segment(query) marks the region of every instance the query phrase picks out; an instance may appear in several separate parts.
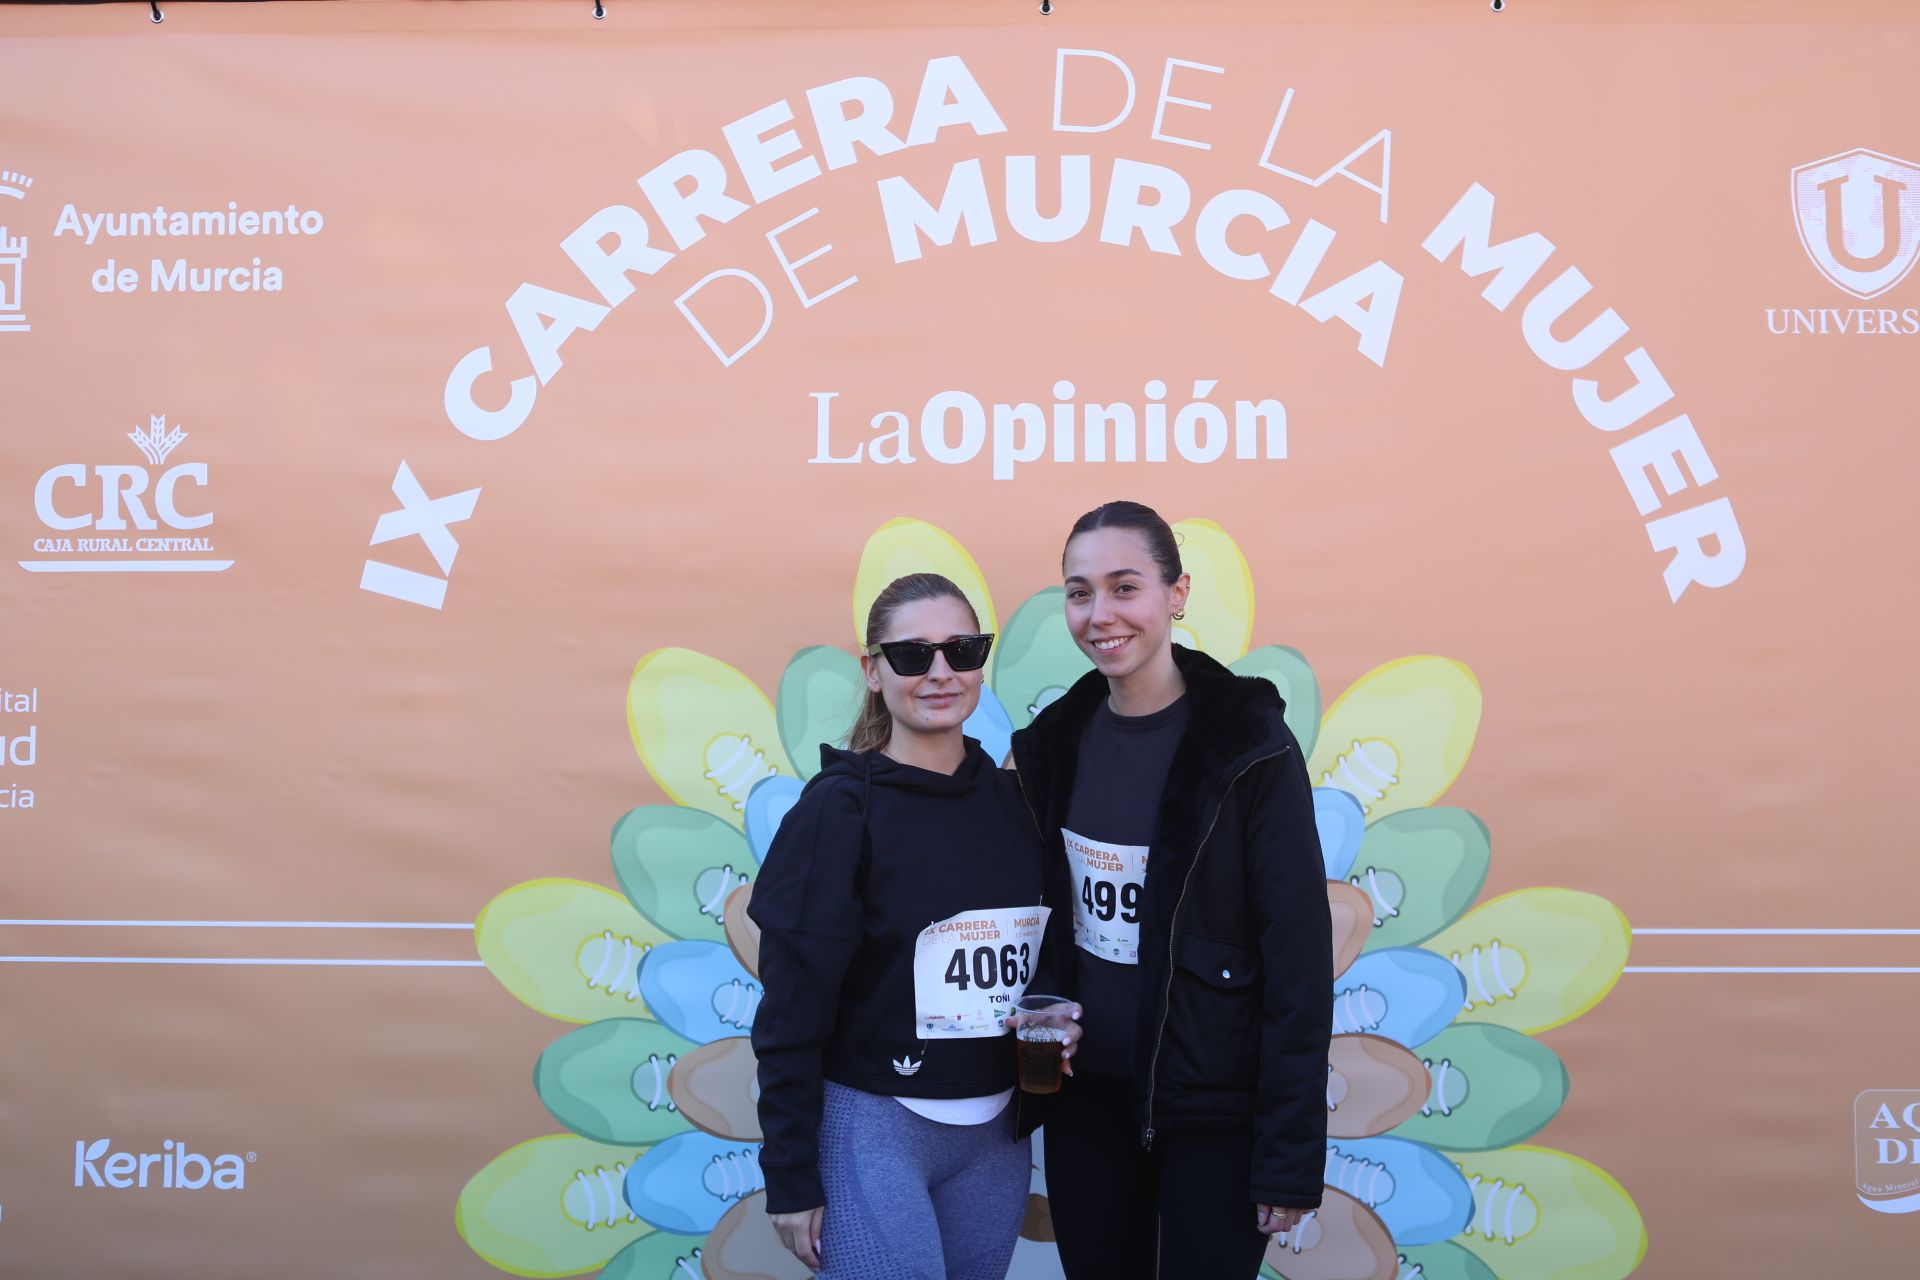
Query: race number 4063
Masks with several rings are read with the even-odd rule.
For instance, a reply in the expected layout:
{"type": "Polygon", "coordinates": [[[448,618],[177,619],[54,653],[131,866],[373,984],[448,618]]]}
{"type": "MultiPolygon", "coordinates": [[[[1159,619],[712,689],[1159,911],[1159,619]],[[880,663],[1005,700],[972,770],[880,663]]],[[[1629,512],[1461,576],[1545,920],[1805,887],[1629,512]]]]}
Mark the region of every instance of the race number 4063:
{"type": "Polygon", "coordinates": [[[917,1032],[921,1039],[986,1037],[1003,1034],[1005,1018],[1030,982],[1049,911],[1044,905],[966,911],[926,926],[916,941],[914,972],[917,1032]]]}

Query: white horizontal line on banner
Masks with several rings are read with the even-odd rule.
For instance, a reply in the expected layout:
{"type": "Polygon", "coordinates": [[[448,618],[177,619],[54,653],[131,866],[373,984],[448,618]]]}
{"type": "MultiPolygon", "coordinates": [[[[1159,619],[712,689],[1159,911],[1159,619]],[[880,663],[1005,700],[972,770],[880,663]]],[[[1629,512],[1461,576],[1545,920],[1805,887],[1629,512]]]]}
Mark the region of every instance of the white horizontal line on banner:
{"type": "Polygon", "coordinates": [[[14,918],[0,920],[0,926],[161,928],[168,927],[199,928],[275,928],[433,930],[472,930],[473,922],[316,921],[216,920],[14,918]]]}
{"type": "Polygon", "coordinates": [[[1807,928],[1635,928],[1630,931],[1636,936],[1651,935],[1682,936],[1920,936],[1920,928],[1841,928],[1829,929],[1807,928]]]}
{"type": "Polygon", "coordinates": [[[142,957],[112,956],[56,956],[0,955],[0,963],[241,966],[386,967],[485,967],[481,960],[313,958],[142,957]]]}
{"type": "MultiPolygon", "coordinates": [[[[353,958],[278,958],[75,956],[0,955],[0,963],[161,965],[250,966],[474,968],[486,967],[481,960],[353,958]]],[[[1920,967],[1732,966],[1627,966],[1624,973],[1711,974],[1920,974],[1920,967]]]]}
{"type": "Polygon", "coordinates": [[[1624,973],[1709,974],[1920,974],[1920,967],[1853,967],[1807,966],[1629,966],[1624,969],[1624,973]]]}
{"type": "MultiPolygon", "coordinates": [[[[0,927],[235,928],[280,929],[441,930],[472,930],[471,921],[372,921],[122,919],[0,918],[0,927]]],[[[1858,936],[1920,936],[1920,928],[1633,928],[1634,936],[1798,936],[1821,937],[1858,936]]]]}
{"type": "Polygon", "coordinates": [[[219,572],[230,568],[235,561],[228,560],[142,561],[101,560],[97,561],[18,561],[19,566],[31,572],[82,572],[105,573],[157,572],[219,572]]]}

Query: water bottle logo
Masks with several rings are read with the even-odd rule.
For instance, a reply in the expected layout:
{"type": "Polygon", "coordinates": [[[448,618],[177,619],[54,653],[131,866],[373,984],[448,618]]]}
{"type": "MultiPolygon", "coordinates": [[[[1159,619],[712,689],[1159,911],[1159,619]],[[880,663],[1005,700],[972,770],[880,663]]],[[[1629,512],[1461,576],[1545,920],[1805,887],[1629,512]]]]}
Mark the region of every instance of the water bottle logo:
{"type": "Polygon", "coordinates": [[[1902,1090],[1867,1090],[1859,1094],[1854,1103],[1856,1172],[1856,1194],[1862,1204],[1877,1212],[1893,1214],[1920,1212],[1920,1089],[1902,1090]]]}

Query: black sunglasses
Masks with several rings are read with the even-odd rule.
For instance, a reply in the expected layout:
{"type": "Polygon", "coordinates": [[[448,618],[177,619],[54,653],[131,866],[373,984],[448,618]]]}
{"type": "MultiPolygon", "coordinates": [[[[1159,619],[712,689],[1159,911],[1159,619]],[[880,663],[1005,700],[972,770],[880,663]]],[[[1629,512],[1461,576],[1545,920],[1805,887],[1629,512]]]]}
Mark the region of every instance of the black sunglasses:
{"type": "Polygon", "coordinates": [[[935,651],[943,653],[951,670],[961,672],[977,670],[984,666],[995,637],[992,633],[956,637],[938,644],[919,640],[897,640],[868,646],[866,653],[870,656],[884,656],[890,668],[898,675],[908,677],[924,675],[931,668],[935,651]]]}

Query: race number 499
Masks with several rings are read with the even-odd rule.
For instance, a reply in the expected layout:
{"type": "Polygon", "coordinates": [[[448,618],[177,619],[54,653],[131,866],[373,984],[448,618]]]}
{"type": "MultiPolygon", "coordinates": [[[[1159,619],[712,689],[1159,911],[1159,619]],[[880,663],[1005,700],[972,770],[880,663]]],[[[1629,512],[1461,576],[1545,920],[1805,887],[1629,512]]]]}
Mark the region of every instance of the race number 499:
{"type": "Polygon", "coordinates": [[[1096,879],[1089,875],[1081,880],[1081,898],[1084,909],[1092,918],[1102,921],[1113,921],[1117,916],[1126,923],[1137,923],[1142,883],[1128,881],[1120,884],[1116,893],[1116,882],[1108,879],[1096,879]]]}
{"type": "Polygon", "coordinates": [[[1140,913],[1149,849],[1146,845],[1123,845],[1097,840],[1063,829],[1064,846],[1077,889],[1074,911],[1074,944],[1092,955],[1117,963],[1137,965],[1140,913]]]}

